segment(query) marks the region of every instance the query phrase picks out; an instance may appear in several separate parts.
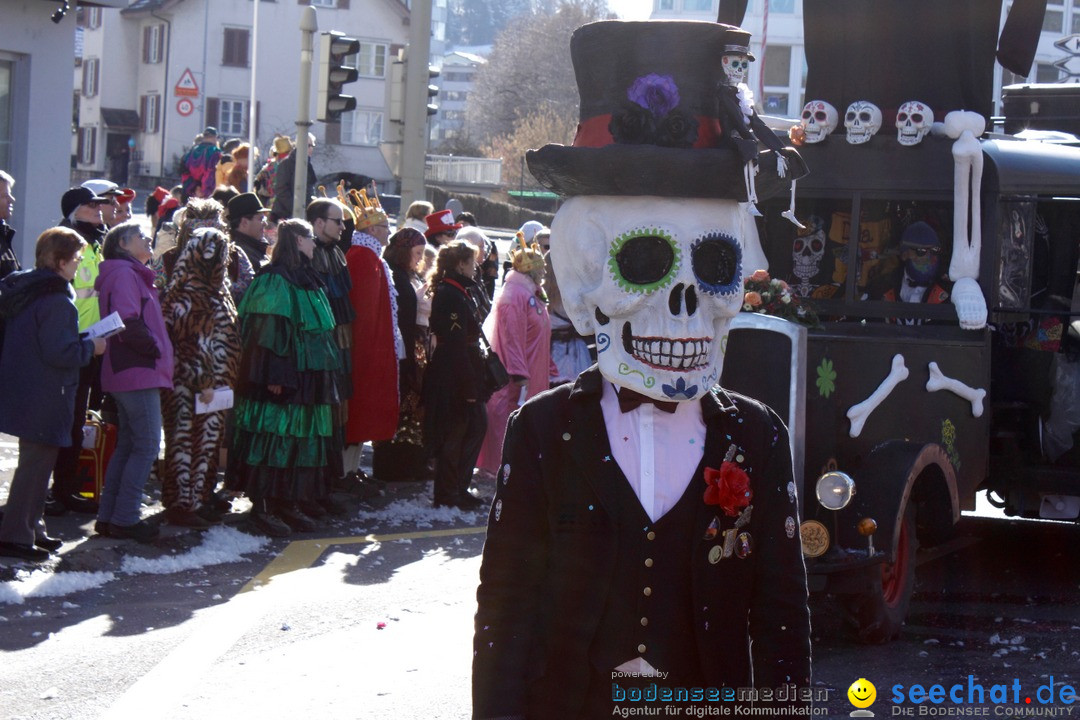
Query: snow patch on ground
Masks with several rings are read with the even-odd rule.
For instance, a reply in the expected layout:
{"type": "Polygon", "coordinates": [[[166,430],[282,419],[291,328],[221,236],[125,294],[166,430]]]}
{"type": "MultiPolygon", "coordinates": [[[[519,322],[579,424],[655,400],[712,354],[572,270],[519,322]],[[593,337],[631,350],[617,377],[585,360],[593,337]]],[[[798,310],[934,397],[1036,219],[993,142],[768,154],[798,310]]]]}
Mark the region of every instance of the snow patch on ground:
{"type": "Polygon", "coordinates": [[[371,511],[361,509],[354,515],[353,520],[385,524],[391,527],[409,526],[420,529],[433,528],[435,523],[465,523],[473,525],[485,522],[488,508],[483,508],[480,512],[448,507],[434,508],[426,497],[413,498],[396,500],[383,508],[371,511]]]}
{"type": "Polygon", "coordinates": [[[227,526],[215,526],[204,532],[202,544],[181,554],[152,558],[145,558],[129,556],[125,557],[121,566],[121,571],[130,574],[168,574],[221,564],[245,561],[244,555],[257,552],[264,548],[269,542],[268,538],[252,536],[227,526]]]}
{"type": "Polygon", "coordinates": [[[69,572],[55,573],[50,570],[38,569],[24,577],[0,584],[0,603],[13,604],[22,604],[26,598],[39,597],[61,597],[76,592],[98,588],[113,580],[116,576],[111,572],[69,572]]]}

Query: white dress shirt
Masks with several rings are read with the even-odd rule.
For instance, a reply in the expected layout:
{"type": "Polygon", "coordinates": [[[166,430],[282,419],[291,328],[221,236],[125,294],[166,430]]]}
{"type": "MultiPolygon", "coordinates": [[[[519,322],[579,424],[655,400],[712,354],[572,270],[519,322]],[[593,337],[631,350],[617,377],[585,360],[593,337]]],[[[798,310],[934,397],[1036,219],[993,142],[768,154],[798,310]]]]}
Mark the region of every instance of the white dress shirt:
{"type": "Polygon", "coordinates": [[[703,456],[706,430],[699,400],[679,402],[674,413],[667,413],[647,402],[624,414],[620,409],[615,386],[605,380],[600,402],[613,457],[626,477],[646,513],[654,523],[676,504],[686,490],[703,456]]]}

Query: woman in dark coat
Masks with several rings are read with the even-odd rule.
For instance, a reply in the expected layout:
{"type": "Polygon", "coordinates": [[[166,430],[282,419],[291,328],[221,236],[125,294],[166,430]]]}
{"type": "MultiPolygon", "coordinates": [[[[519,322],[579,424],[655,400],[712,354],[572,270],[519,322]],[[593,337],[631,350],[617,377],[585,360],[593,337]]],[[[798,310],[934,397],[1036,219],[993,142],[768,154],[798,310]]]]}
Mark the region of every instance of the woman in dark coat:
{"type": "Polygon", "coordinates": [[[341,353],[333,337],[335,320],[320,279],[311,264],[315,243],[311,225],[300,219],[281,221],[271,263],[263,268],[245,293],[239,308],[242,353],[236,389],[235,428],[229,458],[229,489],[244,491],[253,502],[252,519],[258,528],[271,536],[285,537],[294,530],[308,532],[317,528],[314,520],[300,509],[298,502],[317,502],[326,497],[332,481],[343,475],[340,452],[334,438],[333,411],[341,399],[340,382],[341,353]]]}
{"type": "Polygon", "coordinates": [[[19,437],[19,457],[0,529],[0,555],[38,562],[60,547],[62,541],[47,536],[43,515],[48,484],[59,448],[71,445],[70,423],[75,411],[75,390],[79,381],[79,369],[105,351],[105,339],[80,338],[74,291],[70,283],[80,263],[86,242],[73,230],[57,227],[45,231],[37,240],[35,269],[9,274],[0,284],[0,317],[4,319],[6,340],[0,364],[0,376],[8,380],[0,397],[0,432],[19,437]]]}
{"type": "Polygon", "coordinates": [[[406,226],[391,236],[382,257],[391,269],[392,280],[397,296],[397,323],[404,342],[405,358],[399,361],[399,381],[400,411],[397,431],[391,440],[374,442],[373,465],[374,476],[382,480],[417,480],[423,474],[425,457],[423,449],[422,414],[419,407],[423,367],[427,364],[423,345],[417,342],[417,288],[423,285],[417,271],[423,258],[426,241],[422,233],[406,226]]]}
{"type": "Polygon", "coordinates": [[[439,249],[435,271],[430,281],[429,292],[433,293],[430,327],[438,342],[424,376],[422,399],[425,414],[424,435],[430,454],[436,458],[434,507],[448,506],[474,510],[485,503],[468,490],[487,426],[485,405],[488,395],[484,388],[483,369],[479,340],[480,330],[476,307],[469,293],[477,290],[473,280],[477,259],[476,247],[464,241],[453,241],[439,249]]]}

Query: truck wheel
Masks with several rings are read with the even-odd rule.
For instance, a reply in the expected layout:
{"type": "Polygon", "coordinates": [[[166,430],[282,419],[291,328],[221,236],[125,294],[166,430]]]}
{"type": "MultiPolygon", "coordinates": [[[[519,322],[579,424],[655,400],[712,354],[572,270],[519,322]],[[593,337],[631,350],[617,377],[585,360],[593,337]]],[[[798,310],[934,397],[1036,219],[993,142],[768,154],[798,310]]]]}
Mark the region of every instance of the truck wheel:
{"type": "Polygon", "coordinates": [[[853,625],[860,641],[867,644],[883,644],[899,636],[907,613],[914,585],[915,569],[915,557],[917,546],[914,509],[908,506],[901,525],[895,562],[881,564],[881,582],[866,594],[850,596],[846,603],[850,621],[853,625]]]}

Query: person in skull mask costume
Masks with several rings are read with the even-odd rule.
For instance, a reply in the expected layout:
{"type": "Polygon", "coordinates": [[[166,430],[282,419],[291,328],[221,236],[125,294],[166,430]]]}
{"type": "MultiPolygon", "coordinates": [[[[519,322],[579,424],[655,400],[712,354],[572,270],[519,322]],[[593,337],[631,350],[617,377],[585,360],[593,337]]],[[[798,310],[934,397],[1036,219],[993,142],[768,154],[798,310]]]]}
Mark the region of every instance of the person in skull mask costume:
{"type": "Polygon", "coordinates": [[[920,302],[935,304],[946,302],[950,294],[944,286],[946,280],[944,271],[946,266],[942,264],[942,245],[935,230],[925,222],[919,221],[911,224],[902,233],[900,245],[900,258],[903,264],[903,276],[898,287],[890,289],[884,293],[883,299],[887,301],[920,302]]]}
{"type": "MultiPolygon", "coordinates": [[[[722,138],[713,90],[721,79],[717,56],[747,34],[732,26],[705,23],[603,21],[580,27],[570,44],[581,97],[581,124],[573,147],[550,145],[527,154],[531,172],[548,188],[569,196],[552,224],[551,252],[568,314],[579,333],[596,335],[598,363],[571,383],[534,397],[510,417],[484,551],[474,636],[473,718],[609,718],[620,692],[637,689],[810,686],[810,652],[806,578],[798,530],[799,518],[787,429],[771,408],[718,386],[728,328],[742,304],[744,161],[722,138]],[[660,143],[676,135],[694,141],[675,145],[660,143]],[[665,133],[628,132],[667,126],[665,133]]],[[[785,191],[775,174],[776,153],[760,152],[762,197],[785,191]]],[[[786,149],[790,178],[806,174],[797,154],[786,149]]]]}

